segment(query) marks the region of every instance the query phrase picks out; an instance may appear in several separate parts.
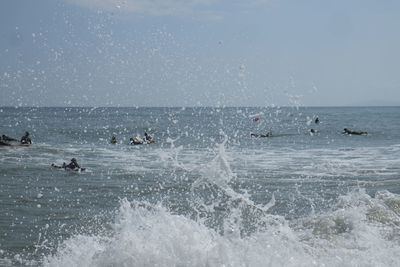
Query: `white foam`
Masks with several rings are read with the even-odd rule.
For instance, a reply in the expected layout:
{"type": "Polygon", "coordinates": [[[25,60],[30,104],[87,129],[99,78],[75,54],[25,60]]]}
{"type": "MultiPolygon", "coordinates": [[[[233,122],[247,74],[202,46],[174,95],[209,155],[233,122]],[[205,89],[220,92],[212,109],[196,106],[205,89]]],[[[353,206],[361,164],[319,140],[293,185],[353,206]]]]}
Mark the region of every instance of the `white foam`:
{"type": "Polygon", "coordinates": [[[232,235],[222,236],[214,231],[199,223],[179,215],[175,215],[158,206],[151,206],[141,203],[133,203],[123,200],[121,204],[120,211],[110,236],[76,236],[63,243],[56,255],[48,257],[44,260],[44,266],[262,266],[266,263],[270,263],[270,266],[311,266],[312,258],[306,254],[300,244],[284,224],[273,230],[250,237],[242,238],[232,235]],[[291,248],[291,249],[281,250],[282,247],[291,248]]]}
{"type": "Polygon", "coordinates": [[[201,223],[173,213],[158,205],[136,202],[130,203],[126,199],[122,200],[119,212],[109,234],[97,236],[77,235],[64,242],[55,255],[44,258],[44,266],[396,266],[400,258],[400,252],[398,226],[399,220],[398,216],[400,209],[393,204],[394,210],[384,206],[390,200],[400,204],[400,197],[386,192],[379,193],[376,198],[372,198],[361,191],[351,193],[340,198],[334,210],[330,212],[290,223],[282,219],[278,220],[270,215],[265,215],[264,221],[267,225],[249,235],[241,235],[232,231],[221,234],[201,223]],[[395,217],[380,216],[376,214],[390,214],[395,217]],[[375,216],[370,212],[376,210],[375,216]]]}
{"type": "Polygon", "coordinates": [[[385,148],[379,147],[372,147],[368,148],[357,148],[352,150],[332,149],[313,149],[297,150],[289,149],[249,150],[239,153],[232,153],[234,164],[240,170],[246,170],[250,169],[259,170],[266,170],[272,174],[276,173],[288,177],[296,175],[319,177],[337,177],[346,176],[353,177],[365,175],[376,176],[392,176],[398,174],[400,163],[400,151],[394,147],[389,147],[385,148]],[[247,166],[242,166],[244,162],[247,166]]]}

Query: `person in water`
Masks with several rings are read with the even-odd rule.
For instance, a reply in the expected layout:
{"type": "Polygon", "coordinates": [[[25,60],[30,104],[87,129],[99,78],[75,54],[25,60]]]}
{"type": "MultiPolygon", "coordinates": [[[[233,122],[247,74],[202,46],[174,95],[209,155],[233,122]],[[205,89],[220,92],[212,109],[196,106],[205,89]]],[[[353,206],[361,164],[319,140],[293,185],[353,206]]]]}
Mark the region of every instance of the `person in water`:
{"type": "Polygon", "coordinates": [[[67,164],[64,162],[62,167],[65,169],[68,169],[66,168],[73,170],[80,169],[80,165],[78,164],[76,159],[74,158],[72,158],[70,163],[68,164],[67,164]]]}
{"type": "Polygon", "coordinates": [[[52,167],[60,169],[76,171],[84,171],[85,169],[86,168],[81,168],[79,164],[78,164],[76,159],[74,158],[72,158],[70,163],[68,164],[67,165],[64,161],[62,165],[63,166],[58,166],[53,163],[54,164],[51,164],[52,167]]]}
{"type": "Polygon", "coordinates": [[[117,142],[117,140],[115,136],[112,136],[110,143],[112,144],[116,144],[117,142]]]}
{"type": "Polygon", "coordinates": [[[136,145],[143,144],[143,140],[138,136],[134,137],[135,138],[131,137],[130,140],[130,145],[136,145]]]}
{"type": "Polygon", "coordinates": [[[32,142],[29,136],[29,132],[25,132],[25,135],[21,138],[20,142],[22,143],[20,144],[32,144],[32,142]]]}
{"type": "Polygon", "coordinates": [[[257,138],[262,137],[260,138],[268,137],[272,137],[272,132],[270,131],[265,134],[257,134],[251,133],[251,137],[255,137],[257,138]]]}
{"type": "Polygon", "coordinates": [[[356,135],[367,135],[368,133],[364,131],[354,131],[347,128],[344,128],[343,134],[356,135]]]}
{"type": "Polygon", "coordinates": [[[3,134],[0,139],[4,141],[18,141],[15,139],[10,137],[3,134]]]}
{"type": "Polygon", "coordinates": [[[152,136],[150,136],[146,131],[144,134],[144,138],[147,143],[149,143],[153,142],[153,140],[152,136]]]}
{"type": "Polygon", "coordinates": [[[320,122],[318,117],[316,117],[315,122],[315,124],[319,124],[319,122],[320,122]]]}

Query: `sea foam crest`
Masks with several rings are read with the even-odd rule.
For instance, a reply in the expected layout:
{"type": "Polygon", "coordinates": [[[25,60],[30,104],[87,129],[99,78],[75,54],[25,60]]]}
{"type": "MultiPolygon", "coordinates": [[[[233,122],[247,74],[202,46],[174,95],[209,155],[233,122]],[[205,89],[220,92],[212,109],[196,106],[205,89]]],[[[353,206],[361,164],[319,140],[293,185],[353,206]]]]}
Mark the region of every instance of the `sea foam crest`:
{"type": "Polygon", "coordinates": [[[302,220],[278,224],[271,224],[249,235],[243,236],[239,235],[221,234],[199,222],[174,213],[161,206],[142,202],[130,202],[123,198],[111,232],[107,235],[98,236],[78,235],[66,240],[58,249],[56,254],[44,258],[44,266],[356,266],[397,266],[400,256],[398,219],[400,198],[387,192],[380,192],[374,199],[361,191],[350,193],[339,200],[335,209],[328,213],[306,218],[302,220]]]}
{"type": "Polygon", "coordinates": [[[151,205],[147,203],[130,202],[125,199],[121,201],[121,205],[110,235],[106,236],[75,236],[65,241],[59,248],[55,255],[47,257],[44,261],[44,266],[269,266],[310,266],[313,262],[312,258],[306,252],[288,226],[282,225],[256,235],[243,238],[222,235],[200,223],[180,215],[174,214],[160,206],[151,205]]]}

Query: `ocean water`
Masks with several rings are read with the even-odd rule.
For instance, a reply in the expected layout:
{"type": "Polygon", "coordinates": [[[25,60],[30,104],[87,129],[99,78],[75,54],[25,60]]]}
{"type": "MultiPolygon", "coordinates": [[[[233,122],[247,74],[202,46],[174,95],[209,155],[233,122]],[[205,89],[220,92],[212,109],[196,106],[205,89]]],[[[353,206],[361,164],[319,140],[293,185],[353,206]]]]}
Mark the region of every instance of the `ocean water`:
{"type": "Polygon", "coordinates": [[[0,147],[0,266],[400,266],[400,107],[292,108],[4,108],[0,109],[0,133],[19,138],[26,131],[31,132],[32,147],[0,147]],[[156,144],[128,146],[130,136],[143,135],[145,130],[155,136],[156,144]],[[76,157],[85,172],[72,172],[51,168],[52,162],[59,165],[76,157]],[[362,136],[341,134],[344,127],[369,132],[362,136]],[[250,133],[264,134],[270,131],[273,137],[251,138],[250,133]],[[108,143],[114,134],[119,142],[115,145],[108,143]],[[313,123],[317,115],[320,120],[319,124],[313,123]],[[311,136],[310,129],[318,132],[311,136]]]}

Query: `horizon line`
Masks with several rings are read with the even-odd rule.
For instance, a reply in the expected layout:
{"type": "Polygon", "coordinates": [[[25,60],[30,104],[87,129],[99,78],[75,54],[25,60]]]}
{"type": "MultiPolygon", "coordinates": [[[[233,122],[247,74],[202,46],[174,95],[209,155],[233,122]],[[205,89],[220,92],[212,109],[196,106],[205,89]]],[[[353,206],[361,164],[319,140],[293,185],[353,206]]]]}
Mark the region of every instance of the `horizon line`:
{"type": "Polygon", "coordinates": [[[0,108],[12,108],[16,109],[21,108],[90,108],[94,109],[101,108],[156,108],[351,108],[356,107],[360,108],[373,107],[400,107],[400,103],[399,105],[329,105],[325,106],[309,105],[310,106],[302,105],[297,106],[281,105],[259,106],[78,106],[20,106],[0,106],[0,108]]]}

